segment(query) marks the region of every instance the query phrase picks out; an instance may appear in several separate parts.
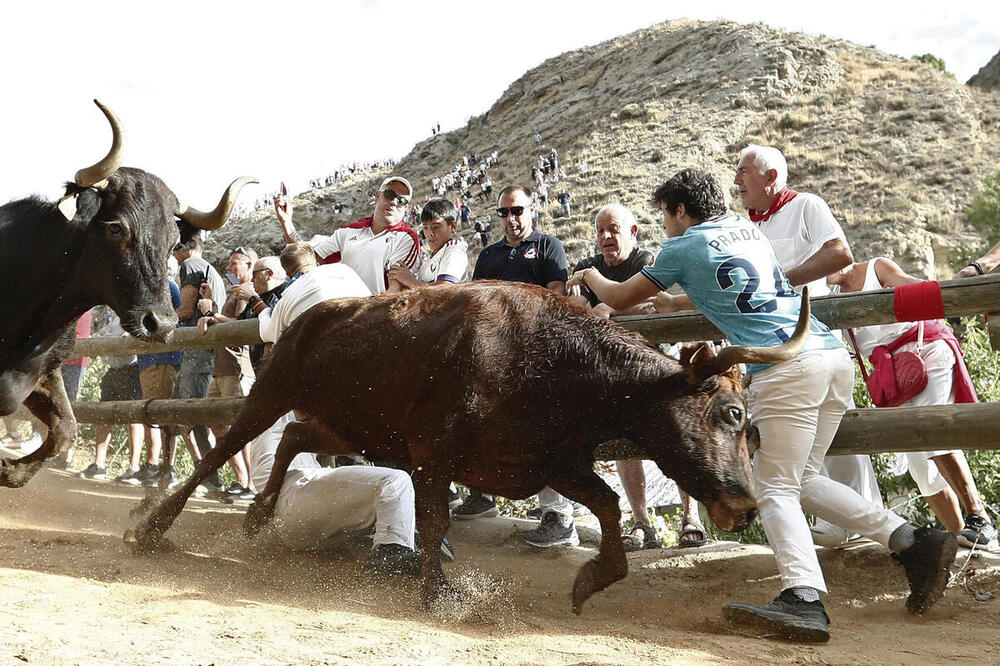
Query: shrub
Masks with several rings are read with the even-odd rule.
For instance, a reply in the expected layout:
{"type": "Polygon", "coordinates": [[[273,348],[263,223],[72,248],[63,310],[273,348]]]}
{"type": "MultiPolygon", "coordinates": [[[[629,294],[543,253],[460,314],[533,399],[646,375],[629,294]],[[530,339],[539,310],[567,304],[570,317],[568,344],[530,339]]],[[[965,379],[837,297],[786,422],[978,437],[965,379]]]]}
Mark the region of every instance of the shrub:
{"type": "Polygon", "coordinates": [[[1000,171],[999,169],[984,179],[980,190],[966,211],[970,223],[983,237],[986,244],[991,246],[1000,240],[1000,171]]]}

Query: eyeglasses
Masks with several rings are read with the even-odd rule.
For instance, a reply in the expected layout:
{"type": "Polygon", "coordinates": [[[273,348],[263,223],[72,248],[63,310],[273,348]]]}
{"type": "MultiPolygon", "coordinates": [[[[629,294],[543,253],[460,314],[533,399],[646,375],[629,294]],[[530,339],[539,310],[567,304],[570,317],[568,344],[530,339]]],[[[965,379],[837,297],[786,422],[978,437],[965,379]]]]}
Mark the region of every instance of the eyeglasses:
{"type": "Polygon", "coordinates": [[[390,189],[385,189],[381,191],[382,196],[389,202],[397,201],[398,205],[403,206],[407,205],[410,201],[410,197],[398,193],[390,189]]]}
{"type": "Polygon", "coordinates": [[[526,207],[522,206],[513,206],[508,208],[504,207],[497,208],[497,213],[500,218],[505,218],[509,215],[516,216],[514,217],[521,216],[524,212],[526,207]]]}
{"type": "Polygon", "coordinates": [[[252,274],[255,275],[262,272],[267,271],[271,271],[271,269],[269,268],[264,268],[260,269],[252,270],[252,274]]]}

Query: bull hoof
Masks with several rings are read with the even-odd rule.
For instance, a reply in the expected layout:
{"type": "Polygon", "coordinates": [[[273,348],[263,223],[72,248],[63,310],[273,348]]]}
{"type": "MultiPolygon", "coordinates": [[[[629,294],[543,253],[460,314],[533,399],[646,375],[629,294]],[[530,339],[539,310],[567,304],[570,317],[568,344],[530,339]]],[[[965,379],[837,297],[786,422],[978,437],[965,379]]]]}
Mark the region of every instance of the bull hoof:
{"type": "Polygon", "coordinates": [[[622,561],[618,567],[608,567],[606,563],[602,561],[600,557],[590,560],[582,566],[574,582],[572,597],[572,610],[577,615],[582,614],[583,605],[594,593],[603,590],[613,583],[624,578],[627,573],[627,563],[622,552],[622,561]]]}
{"type": "Polygon", "coordinates": [[[0,460],[0,487],[20,488],[27,484],[37,473],[43,465],[45,461],[38,461],[28,464],[16,459],[5,458],[0,460]]]}
{"type": "Polygon", "coordinates": [[[142,518],[149,514],[154,505],[165,498],[165,493],[149,487],[146,494],[141,501],[136,504],[129,512],[130,517],[135,518],[142,518]]]}
{"type": "Polygon", "coordinates": [[[160,552],[167,552],[177,550],[171,541],[161,535],[149,532],[137,532],[132,529],[128,529],[123,536],[124,544],[135,554],[148,554],[160,552]]]}
{"type": "Polygon", "coordinates": [[[275,501],[263,497],[260,494],[251,504],[247,511],[243,525],[243,532],[247,538],[252,538],[256,536],[264,526],[268,524],[273,516],[275,501]]]}

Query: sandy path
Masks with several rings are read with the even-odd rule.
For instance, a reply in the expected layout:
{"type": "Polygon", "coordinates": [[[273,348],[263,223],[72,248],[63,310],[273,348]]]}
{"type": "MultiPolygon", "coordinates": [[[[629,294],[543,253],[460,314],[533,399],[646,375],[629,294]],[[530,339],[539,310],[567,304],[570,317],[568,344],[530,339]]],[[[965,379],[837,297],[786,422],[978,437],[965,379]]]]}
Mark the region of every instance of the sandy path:
{"type": "MultiPolygon", "coordinates": [[[[246,543],[238,533],[243,508],[194,499],[169,534],[178,547],[176,552],[135,558],[120,541],[141,490],[109,482],[88,481],[46,469],[23,490],[0,489],[0,663],[114,663],[118,664],[191,663],[611,664],[757,662],[914,664],[951,662],[1000,663],[1000,600],[978,602],[957,585],[925,618],[910,617],[903,607],[905,584],[902,572],[877,545],[820,554],[833,593],[827,605],[834,638],[825,646],[799,646],[729,633],[720,620],[720,608],[730,598],[765,602],[777,593],[776,568],[767,548],[718,544],[706,549],[649,551],[630,555],[630,577],[590,599],[581,618],[570,613],[568,595],[577,565],[593,555],[593,545],[538,553],[519,543],[514,522],[495,518],[454,525],[450,533],[460,559],[445,569],[475,600],[459,611],[434,615],[420,609],[415,582],[372,583],[360,578],[358,564],[351,559],[288,552],[269,537],[246,543]]],[[[973,584],[1000,597],[1000,557],[990,555],[974,560],[973,584]]]]}

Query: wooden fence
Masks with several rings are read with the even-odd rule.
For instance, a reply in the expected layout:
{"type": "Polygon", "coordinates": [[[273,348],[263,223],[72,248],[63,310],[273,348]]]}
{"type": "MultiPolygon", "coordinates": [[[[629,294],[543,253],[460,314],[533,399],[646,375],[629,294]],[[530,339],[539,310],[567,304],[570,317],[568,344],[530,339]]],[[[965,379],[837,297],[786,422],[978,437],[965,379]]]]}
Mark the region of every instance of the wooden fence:
{"type": "MultiPolygon", "coordinates": [[[[970,405],[950,405],[885,409],[854,409],[846,414],[830,451],[834,455],[865,453],[946,449],[1000,449],[1000,402],[970,405]]],[[[210,425],[231,423],[243,403],[243,398],[99,402],[77,402],[72,405],[78,421],[88,423],[124,423],[139,422],[165,424],[210,425]]],[[[146,343],[134,338],[111,337],[77,340],[73,350],[74,356],[113,356],[260,343],[256,320],[211,326],[203,336],[194,328],[178,329],[167,343],[146,343]]],[[[813,299],[813,314],[833,329],[895,322],[892,289],[828,296],[813,299]]],[[[666,343],[723,338],[722,333],[700,313],[686,312],[663,315],[626,316],[615,318],[623,326],[637,331],[653,342],[666,343]]],[[[1000,311],[1000,278],[999,274],[941,282],[945,316],[950,317],[1000,311]]],[[[643,457],[626,442],[606,444],[600,452],[601,458],[643,457]]],[[[1000,348],[1000,326],[993,326],[991,336],[994,348],[1000,348]]],[[[994,319],[1000,325],[1000,313],[994,319]]]]}

